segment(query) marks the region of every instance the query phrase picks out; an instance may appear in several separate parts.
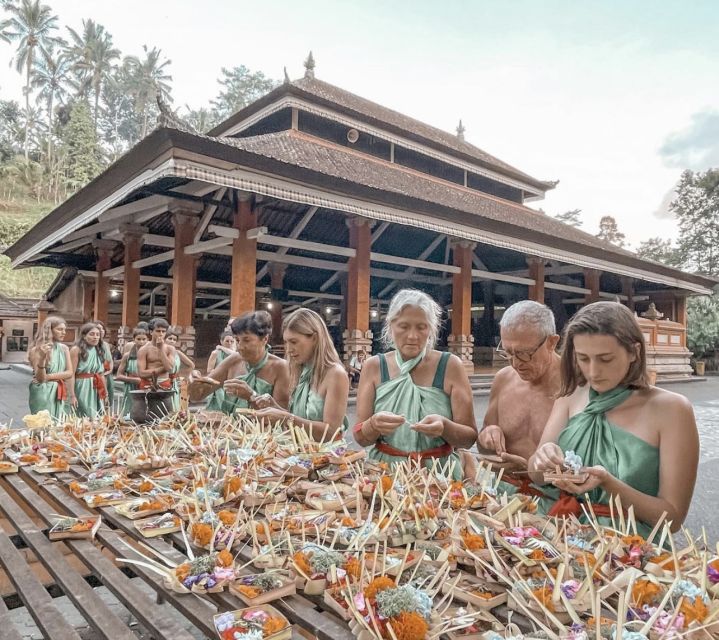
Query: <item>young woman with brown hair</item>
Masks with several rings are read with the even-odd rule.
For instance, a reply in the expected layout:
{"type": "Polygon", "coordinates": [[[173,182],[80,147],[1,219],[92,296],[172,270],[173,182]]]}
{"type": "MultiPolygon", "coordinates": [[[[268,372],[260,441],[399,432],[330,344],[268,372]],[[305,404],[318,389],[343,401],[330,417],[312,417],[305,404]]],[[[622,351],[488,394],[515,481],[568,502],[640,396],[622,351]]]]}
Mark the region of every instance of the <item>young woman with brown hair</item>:
{"type": "Polygon", "coordinates": [[[29,397],[29,406],[32,413],[47,409],[53,418],[62,420],[68,409],[69,389],[73,373],[69,350],[62,342],[65,338],[66,326],[65,320],[58,316],[51,316],[45,320],[29,353],[29,360],[33,370],[33,377],[30,384],[29,397]]]}
{"type": "Polygon", "coordinates": [[[631,506],[643,533],[649,531],[665,511],[674,531],[679,529],[687,514],[693,492],[698,465],[699,441],[692,406],[684,396],[650,386],[647,381],[645,340],[634,314],[620,303],[598,301],[579,310],[565,328],[563,352],[561,358],[561,389],[536,452],[527,466],[535,483],[543,483],[543,473],[563,465],[566,451],[573,451],[581,457],[589,477],[583,485],[561,480],[553,484],[564,493],[557,502],[545,500],[542,505],[551,515],[582,514],[576,497],[589,493],[595,513],[600,516],[608,515],[606,506],[612,496],[619,496],[625,510],[631,506]]]}

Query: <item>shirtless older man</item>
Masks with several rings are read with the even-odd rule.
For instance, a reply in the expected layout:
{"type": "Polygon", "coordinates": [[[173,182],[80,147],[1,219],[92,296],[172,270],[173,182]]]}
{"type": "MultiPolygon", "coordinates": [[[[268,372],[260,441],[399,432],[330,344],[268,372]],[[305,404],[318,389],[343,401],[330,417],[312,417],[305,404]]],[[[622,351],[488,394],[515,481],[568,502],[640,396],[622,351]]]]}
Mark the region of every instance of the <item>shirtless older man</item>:
{"type": "Polygon", "coordinates": [[[500,370],[493,381],[487,412],[484,418],[484,425],[478,437],[478,447],[480,451],[501,456],[508,471],[526,468],[527,461],[535,452],[554,403],[560,381],[559,357],[555,350],[559,340],[552,311],[545,305],[532,301],[521,301],[509,307],[505,312],[500,323],[501,340],[497,352],[512,364],[500,370]]]}
{"type": "Polygon", "coordinates": [[[169,327],[168,322],[162,318],[153,318],[149,324],[150,338],[148,342],[137,351],[138,374],[141,379],[139,389],[150,388],[155,382],[161,389],[173,389],[174,377],[173,371],[175,356],[175,347],[165,342],[165,338],[169,327]]]}

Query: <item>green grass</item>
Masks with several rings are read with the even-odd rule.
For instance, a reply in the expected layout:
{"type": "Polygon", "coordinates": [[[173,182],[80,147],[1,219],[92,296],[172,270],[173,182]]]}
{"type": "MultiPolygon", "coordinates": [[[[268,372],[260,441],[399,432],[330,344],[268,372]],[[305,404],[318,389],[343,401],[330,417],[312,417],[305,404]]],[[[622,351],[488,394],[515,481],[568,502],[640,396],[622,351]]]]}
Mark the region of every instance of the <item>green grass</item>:
{"type": "MultiPolygon", "coordinates": [[[[10,263],[10,259],[5,256],[0,256],[0,293],[12,297],[40,298],[58,273],[56,269],[37,267],[12,270],[10,263]]],[[[0,245],[9,246],[21,236],[28,229],[40,220],[56,206],[52,203],[38,202],[31,200],[18,200],[16,201],[0,201],[0,245]]]]}

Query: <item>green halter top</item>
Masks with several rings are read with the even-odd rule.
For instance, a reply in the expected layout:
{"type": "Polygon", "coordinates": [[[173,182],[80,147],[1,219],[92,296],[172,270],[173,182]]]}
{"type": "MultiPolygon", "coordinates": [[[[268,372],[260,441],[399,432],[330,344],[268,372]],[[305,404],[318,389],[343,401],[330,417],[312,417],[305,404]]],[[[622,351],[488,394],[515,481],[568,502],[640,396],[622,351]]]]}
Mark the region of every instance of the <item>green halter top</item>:
{"type": "MultiPolygon", "coordinates": [[[[411,425],[419,422],[428,415],[437,414],[450,419],[453,417],[450,398],[444,391],[444,380],[450,355],[447,351],[441,355],[431,387],[418,386],[412,379],[411,372],[425,357],[425,351],[412,360],[404,361],[398,351],[394,351],[400,374],[390,379],[385,354],[379,354],[381,376],[380,383],[376,390],[373,411],[377,413],[383,411],[391,412],[405,417],[405,423],[388,436],[382,436],[381,440],[394,448],[408,452],[423,451],[445,445],[446,441],[442,438],[430,437],[412,430],[411,425]]],[[[438,458],[439,463],[448,469],[454,479],[461,479],[462,471],[458,456],[455,451],[449,456],[438,458]]],[[[392,464],[405,459],[380,452],[374,445],[369,448],[368,456],[372,459],[392,464]]],[[[431,467],[434,461],[428,458],[423,460],[424,466],[431,467]]]]}
{"type": "MultiPolygon", "coordinates": [[[[290,413],[301,418],[315,422],[322,422],[324,419],[324,412],[325,400],[312,389],[313,367],[308,365],[304,365],[297,384],[293,390],[290,399],[288,408],[290,413]]],[[[342,429],[346,430],[348,426],[348,421],[346,415],[343,420],[342,429]]]]}
{"type": "MultiPolygon", "coordinates": [[[[60,386],[65,387],[67,381],[47,381],[42,383],[31,382],[29,390],[29,406],[31,413],[36,413],[42,410],[47,410],[53,418],[62,420],[68,410],[67,402],[61,399],[62,393],[60,386]]],[[[67,366],[66,358],[61,344],[54,343],[50,358],[46,370],[46,374],[54,374],[64,372],[67,366]]]]}
{"type": "MultiPolygon", "coordinates": [[[[585,466],[602,465],[613,476],[637,490],[651,496],[658,496],[660,458],[659,449],[620,427],[614,425],[606,418],[606,413],[619,406],[631,396],[632,390],[625,387],[617,387],[611,391],[599,393],[590,388],[588,404],[582,411],[571,418],[558,437],[558,445],[564,451],[572,450],[580,456],[585,466]]],[[[559,493],[555,487],[545,486],[541,490],[553,499],[542,499],[539,509],[548,512],[559,493]]],[[[588,493],[592,503],[609,504],[609,496],[604,489],[598,488],[588,493]]],[[[638,532],[646,537],[652,527],[646,523],[637,521],[638,532]]],[[[601,523],[611,525],[610,519],[599,517],[601,523]]]]}
{"type": "MultiPolygon", "coordinates": [[[[252,366],[246,363],[246,373],[236,378],[245,382],[258,394],[271,394],[273,390],[273,385],[257,375],[261,369],[265,366],[269,359],[269,352],[267,349],[262,357],[256,364],[252,366]]],[[[221,409],[225,414],[232,415],[237,408],[247,408],[249,405],[248,401],[236,396],[225,394],[221,409]]]]}

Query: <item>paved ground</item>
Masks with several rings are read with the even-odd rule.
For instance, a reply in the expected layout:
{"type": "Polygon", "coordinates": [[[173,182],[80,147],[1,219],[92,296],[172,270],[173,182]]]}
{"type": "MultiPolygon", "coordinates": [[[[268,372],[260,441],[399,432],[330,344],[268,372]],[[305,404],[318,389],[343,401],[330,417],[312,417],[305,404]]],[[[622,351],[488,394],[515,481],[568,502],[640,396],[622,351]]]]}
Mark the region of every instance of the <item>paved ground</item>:
{"type": "MultiPolygon", "coordinates": [[[[701,440],[701,453],[698,480],[691,509],[685,526],[692,532],[699,533],[702,527],[706,529],[709,540],[719,540],[719,486],[715,479],[719,471],[719,377],[710,377],[707,382],[668,385],[664,387],[687,396],[693,403],[701,440]]],[[[0,424],[5,423],[21,424],[21,417],[27,413],[27,386],[30,379],[26,374],[0,367],[0,424]]],[[[10,611],[10,617],[22,631],[24,640],[39,640],[43,637],[24,608],[19,608],[10,611]]],[[[83,640],[89,640],[95,637],[82,618],[64,596],[57,600],[69,619],[75,623],[83,640]]],[[[124,620],[132,621],[132,616],[103,586],[98,589],[107,601],[124,620]]],[[[486,410],[488,397],[483,396],[475,398],[475,412],[480,425],[486,410]]],[[[133,623],[138,638],[147,638],[140,627],[133,623]]],[[[350,424],[354,424],[353,407],[350,407],[350,424]]],[[[148,588],[148,597],[152,597],[148,588]]]]}

